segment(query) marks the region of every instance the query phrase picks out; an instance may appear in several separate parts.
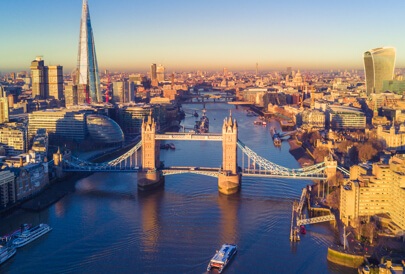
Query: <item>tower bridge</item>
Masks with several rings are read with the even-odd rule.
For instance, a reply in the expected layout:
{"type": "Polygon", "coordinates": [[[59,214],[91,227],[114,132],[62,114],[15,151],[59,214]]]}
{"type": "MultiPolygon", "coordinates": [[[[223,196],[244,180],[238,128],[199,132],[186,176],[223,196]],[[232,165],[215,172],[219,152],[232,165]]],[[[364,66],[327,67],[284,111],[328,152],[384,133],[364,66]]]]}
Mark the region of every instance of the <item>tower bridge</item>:
{"type": "Polygon", "coordinates": [[[54,154],[54,163],[60,172],[138,172],[138,188],[147,189],[156,187],[163,183],[165,176],[186,173],[199,174],[218,178],[218,188],[221,193],[228,194],[236,193],[240,188],[242,176],[263,177],[273,177],[297,179],[328,179],[335,175],[338,168],[345,173],[349,172],[337,166],[337,162],[326,160],[321,163],[302,168],[291,169],[276,164],[260,156],[238,139],[238,122],[230,116],[225,118],[222,128],[222,133],[206,133],[202,134],[193,132],[183,133],[176,132],[158,133],[156,127],[156,123],[150,114],[147,120],[143,122],[141,130],[141,141],[121,156],[108,162],[98,163],[89,162],[71,155],[58,153],[54,154]],[[163,140],[194,141],[222,141],[222,165],[218,167],[171,166],[167,167],[162,166],[160,160],[160,143],[163,140]],[[241,163],[238,163],[238,149],[242,152],[241,163]]]}

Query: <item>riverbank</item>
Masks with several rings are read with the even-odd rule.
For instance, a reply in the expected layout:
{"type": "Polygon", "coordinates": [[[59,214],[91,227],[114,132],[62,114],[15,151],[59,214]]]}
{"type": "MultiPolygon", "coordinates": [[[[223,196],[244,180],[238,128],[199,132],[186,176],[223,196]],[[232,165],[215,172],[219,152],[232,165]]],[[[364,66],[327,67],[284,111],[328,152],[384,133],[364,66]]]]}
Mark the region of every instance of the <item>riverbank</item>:
{"type": "Polygon", "coordinates": [[[302,167],[309,166],[314,164],[314,160],[312,158],[301,145],[297,139],[296,138],[292,138],[288,140],[289,146],[290,144],[290,149],[289,151],[291,155],[295,158],[300,165],[302,167]]]}
{"type": "MultiPolygon", "coordinates": [[[[80,173],[68,174],[62,178],[58,178],[51,181],[43,190],[33,197],[25,201],[21,202],[15,206],[5,211],[0,214],[1,217],[7,216],[15,213],[20,210],[39,211],[50,206],[69,194],[75,192],[75,185],[77,181],[90,175],[93,172],[78,172],[80,173]]],[[[119,149],[111,148],[88,152],[77,155],[82,159],[94,161],[100,161],[107,160],[129,149],[134,144],[132,143],[119,149]]]]}

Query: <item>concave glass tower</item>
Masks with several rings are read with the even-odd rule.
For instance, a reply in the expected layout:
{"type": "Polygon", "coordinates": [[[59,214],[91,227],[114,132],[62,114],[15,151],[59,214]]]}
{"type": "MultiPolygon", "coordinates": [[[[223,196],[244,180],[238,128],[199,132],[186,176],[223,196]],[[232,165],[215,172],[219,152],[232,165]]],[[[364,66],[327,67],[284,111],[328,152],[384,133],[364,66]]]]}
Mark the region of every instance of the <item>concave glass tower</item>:
{"type": "Polygon", "coordinates": [[[81,89],[85,94],[84,96],[87,103],[93,103],[102,102],[101,92],[100,87],[100,81],[97,62],[94,39],[91,24],[89,9],[88,5],[87,0],[83,0],[81,21],[80,28],[79,50],[78,53],[77,82],[78,87],[86,87],[81,89]]]}
{"type": "Polygon", "coordinates": [[[364,53],[364,65],[366,81],[366,87],[367,95],[374,93],[380,93],[384,91],[382,89],[384,80],[392,80],[394,75],[395,63],[395,59],[396,53],[395,48],[391,47],[381,47],[379,48],[372,49],[364,53]]]}

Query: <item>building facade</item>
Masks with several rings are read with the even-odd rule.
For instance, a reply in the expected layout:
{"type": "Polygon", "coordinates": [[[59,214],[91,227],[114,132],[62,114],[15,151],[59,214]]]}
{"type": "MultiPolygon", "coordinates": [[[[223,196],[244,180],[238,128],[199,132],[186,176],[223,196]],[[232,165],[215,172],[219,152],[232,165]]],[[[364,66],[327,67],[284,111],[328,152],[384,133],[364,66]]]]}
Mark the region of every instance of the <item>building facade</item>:
{"type": "Polygon", "coordinates": [[[36,134],[38,129],[42,128],[46,130],[48,134],[50,142],[57,142],[65,140],[73,140],[79,142],[85,140],[87,132],[86,131],[86,120],[85,113],[81,112],[64,109],[56,109],[52,110],[36,111],[29,114],[28,139],[31,140],[36,134]]]}
{"type": "Polygon", "coordinates": [[[48,93],[45,98],[52,97],[55,99],[60,100],[63,98],[63,67],[61,66],[49,66],[47,67],[48,75],[48,87],[47,89],[48,93]]]}
{"type": "Polygon", "coordinates": [[[375,163],[372,167],[372,173],[369,175],[364,172],[358,172],[358,168],[354,171],[350,170],[350,181],[345,185],[340,188],[340,217],[344,224],[355,226],[359,218],[368,218],[377,214],[386,214],[391,218],[388,228],[396,234],[405,232],[405,159],[402,155],[392,156],[388,164],[375,163]],[[355,177],[352,173],[356,173],[355,177]]]}
{"type": "Polygon", "coordinates": [[[394,125],[391,126],[389,130],[385,130],[383,126],[379,125],[377,128],[377,138],[381,140],[385,143],[386,149],[391,150],[405,150],[405,126],[403,123],[397,130],[394,125]]]}
{"type": "Polygon", "coordinates": [[[31,69],[32,89],[32,98],[34,98],[38,96],[41,98],[46,98],[46,92],[45,88],[46,84],[46,69],[44,63],[44,62],[41,57],[36,57],[36,59],[35,60],[31,62],[30,71],[31,69]]]}
{"type": "Polygon", "coordinates": [[[38,97],[42,99],[48,99],[51,95],[54,99],[61,100],[63,97],[63,67],[58,65],[56,66],[44,66],[44,60],[41,59],[41,57],[37,57],[33,62],[32,60],[30,68],[31,69],[32,87],[32,98],[38,97]]]}
{"type": "Polygon", "coordinates": [[[379,48],[372,49],[364,53],[364,66],[366,81],[366,89],[367,95],[374,93],[379,93],[383,92],[383,80],[393,80],[395,64],[395,56],[396,52],[395,48],[391,47],[381,47],[379,48]]]}
{"type": "Polygon", "coordinates": [[[360,110],[355,108],[342,106],[329,106],[328,113],[329,111],[329,125],[331,129],[336,130],[340,130],[349,129],[353,130],[358,129],[366,129],[366,117],[364,113],[360,110]]]}
{"type": "Polygon", "coordinates": [[[0,143],[5,149],[7,156],[15,156],[27,152],[28,148],[27,135],[27,130],[23,125],[19,126],[16,124],[5,124],[0,127],[0,143]]]}
{"type": "Polygon", "coordinates": [[[15,178],[14,173],[9,170],[4,170],[0,171],[0,209],[5,208],[10,205],[15,203],[17,200],[16,190],[14,176],[15,178]]]}
{"type": "MultiPolygon", "coordinates": [[[[307,127],[314,128],[325,128],[325,114],[323,111],[312,109],[314,110],[305,110],[298,114],[301,116],[301,121],[300,125],[307,127]]],[[[299,118],[295,120],[299,121],[299,118]]]]}
{"type": "Polygon", "coordinates": [[[9,121],[9,99],[7,96],[7,95],[2,86],[0,86],[0,124],[5,123],[9,121]]]}

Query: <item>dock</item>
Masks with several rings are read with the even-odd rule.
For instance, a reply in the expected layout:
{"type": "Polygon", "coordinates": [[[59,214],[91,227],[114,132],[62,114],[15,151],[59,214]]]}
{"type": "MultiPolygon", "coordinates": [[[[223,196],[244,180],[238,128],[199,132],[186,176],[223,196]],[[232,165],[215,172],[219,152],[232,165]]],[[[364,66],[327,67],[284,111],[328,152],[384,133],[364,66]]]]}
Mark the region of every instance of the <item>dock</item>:
{"type": "Polygon", "coordinates": [[[322,216],[308,218],[307,219],[303,213],[303,208],[306,201],[310,204],[310,200],[307,188],[303,188],[299,202],[294,201],[292,209],[292,214],[290,230],[290,241],[295,242],[300,240],[299,233],[299,226],[304,225],[313,224],[323,222],[331,222],[335,221],[335,216],[331,213],[330,209],[324,208],[319,208],[330,214],[322,216]]]}

